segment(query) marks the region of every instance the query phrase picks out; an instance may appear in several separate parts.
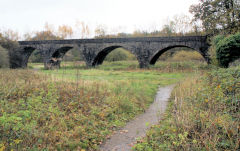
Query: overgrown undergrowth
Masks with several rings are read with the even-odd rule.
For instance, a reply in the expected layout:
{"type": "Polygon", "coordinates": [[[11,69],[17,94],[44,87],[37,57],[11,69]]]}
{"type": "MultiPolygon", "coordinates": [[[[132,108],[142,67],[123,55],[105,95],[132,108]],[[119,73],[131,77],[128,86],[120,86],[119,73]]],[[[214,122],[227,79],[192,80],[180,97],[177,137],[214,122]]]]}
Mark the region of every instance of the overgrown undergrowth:
{"type": "MultiPolygon", "coordinates": [[[[133,78],[116,79],[114,73],[106,73],[114,80],[102,80],[108,78],[104,77],[102,79],[96,80],[80,77],[78,81],[68,80],[52,80],[51,76],[34,71],[28,70],[1,70],[0,75],[0,150],[62,150],[78,150],[82,149],[89,150],[96,150],[101,143],[115,130],[122,126],[136,115],[143,112],[153,100],[157,88],[159,84],[168,84],[176,82],[183,77],[183,74],[173,75],[175,74],[156,74],[153,79],[152,76],[147,77],[152,73],[146,73],[145,79],[142,72],[133,78]]],[[[99,75],[98,71],[92,70],[88,70],[87,74],[99,75]]],[[[124,76],[122,72],[119,76],[124,76]]]]}
{"type": "Polygon", "coordinates": [[[239,111],[240,104],[240,67],[235,68],[214,70],[206,74],[193,77],[177,85],[172,95],[168,110],[165,114],[163,119],[159,124],[155,126],[148,132],[146,137],[139,141],[135,146],[134,150],[142,150],[147,151],[164,150],[240,150],[240,109],[239,111]]]}

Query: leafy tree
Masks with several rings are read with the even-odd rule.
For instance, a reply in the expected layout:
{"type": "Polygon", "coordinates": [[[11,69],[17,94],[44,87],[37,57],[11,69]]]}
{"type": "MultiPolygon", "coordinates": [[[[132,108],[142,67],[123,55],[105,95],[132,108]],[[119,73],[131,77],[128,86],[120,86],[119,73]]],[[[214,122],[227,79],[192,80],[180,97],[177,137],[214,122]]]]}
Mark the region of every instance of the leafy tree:
{"type": "Polygon", "coordinates": [[[223,38],[218,36],[218,37],[215,38],[216,44],[216,53],[217,59],[219,63],[220,66],[226,68],[229,66],[229,63],[234,61],[240,58],[240,33],[236,33],[238,34],[231,35],[223,39],[223,38]]]}
{"type": "Polygon", "coordinates": [[[18,60],[12,60],[14,59],[9,60],[9,57],[16,55],[15,50],[18,49],[19,45],[17,41],[16,41],[18,36],[16,35],[18,34],[10,30],[7,31],[2,33],[0,33],[0,58],[0,67],[9,67],[14,68],[15,65],[18,64],[18,60]]]}
{"type": "Polygon", "coordinates": [[[211,34],[215,35],[221,32],[225,34],[235,33],[240,30],[240,4],[239,0],[200,0],[200,3],[196,5],[192,5],[190,8],[190,14],[191,12],[194,16],[193,21],[197,22],[201,21],[203,27],[207,34],[211,34]]]}
{"type": "Polygon", "coordinates": [[[4,36],[6,35],[0,34],[0,45],[8,51],[12,51],[18,48],[19,46],[18,42],[14,40],[12,40],[8,37],[4,36]]]}

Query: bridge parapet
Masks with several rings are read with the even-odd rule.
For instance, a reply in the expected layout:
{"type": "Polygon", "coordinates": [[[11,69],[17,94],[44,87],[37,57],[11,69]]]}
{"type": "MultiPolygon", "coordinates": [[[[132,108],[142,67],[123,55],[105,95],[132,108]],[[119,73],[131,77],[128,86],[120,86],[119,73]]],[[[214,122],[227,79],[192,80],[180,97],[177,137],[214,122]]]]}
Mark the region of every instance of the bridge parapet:
{"type": "Polygon", "coordinates": [[[19,41],[19,44],[22,45],[30,45],[49,44],[78,44],[97,43],[116,43],[135,42],[172,42],[191,41],[206,41],[206,36],[178,36],[174,37],[141,37],[123,38],[111,38],[93,39],[76,39],[58,40],[49,40],[31,41],[19,41]]]}

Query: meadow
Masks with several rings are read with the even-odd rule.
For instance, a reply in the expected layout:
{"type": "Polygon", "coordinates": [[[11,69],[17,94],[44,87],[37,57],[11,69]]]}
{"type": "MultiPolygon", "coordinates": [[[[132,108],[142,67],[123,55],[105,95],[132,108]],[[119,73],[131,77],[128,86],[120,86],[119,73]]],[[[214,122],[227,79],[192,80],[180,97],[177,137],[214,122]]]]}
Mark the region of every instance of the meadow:
{"type": "Polygon", "coordinates": [[[158,124],[152,127],[144,138],[140,138],[137,144],[135,145],[134,150],[171,150],[194,149],[198,150],[202,148],[209,149],[236,149],[239,136],[238,130],[239,118],[239,86],[240,68],[224,69],[220,70],[212,66],[209,66],[204,63],[191,61],[185,62],[159,62],[148,69],[139,69],[136,61],[118,61],[116,62],[104,62],[104,64],[95,68],[87,69],[82,62],[62,62],[62,69],[50,70],[43,70],[43,64],[29,64],[29,69],[17,70],[1,69],[0,78],[0,150],[98,150],[99,146],[117,130],[123,126],[137,115],[143,113],[153,101],[158,87],[172,84],[176,84],[166,113],[163,120],[158,124]]]}
{"type": "MultiPolygon", "coordinates": [[[[33,64],[33,69],[17,70],[1,69],[0,77],[0,150],[97,150],[99,145],[116,130],[123,126],[128,121],[132,119],[137,115],[144,112],[153,101],[158,87],[176,83],[195,74],[190,69],[182,70],[179,72],[171,72],[177,70],[181,65],[168,64],[169,68],[160,69],[156,68],[152,69],[132,69],[133,64],[130,62],[125,63],[121,62],[116,62],[111,65],[107,63],[94,69],[88,69],[82,66],[72,66],[71,63],[63,63],[62,68],[57,70],[42,70],[39,64],[33,64]]],[[[200,70],[194,70],[198,73],[200,70]]]]}

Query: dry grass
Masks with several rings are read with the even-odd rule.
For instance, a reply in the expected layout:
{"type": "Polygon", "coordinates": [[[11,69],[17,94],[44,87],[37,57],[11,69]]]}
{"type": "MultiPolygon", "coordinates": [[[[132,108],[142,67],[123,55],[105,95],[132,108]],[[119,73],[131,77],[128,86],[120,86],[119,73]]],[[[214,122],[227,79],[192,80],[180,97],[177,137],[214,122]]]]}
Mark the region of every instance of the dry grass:
{"type": "Polygon", "coordinates": [[[54,150],[56,149],[63,150],[82,149],[95,150],[100,143],[114,130],[123,125],[127,121],[132,118],[137,114],[143,112],[151,101],[154,95],[154,89],[143,92],[143,89],[134,87],[131,85],[140,83],[134,83],[130,81],[119,81],[114,83],[104,82],[85,81],[79,80],[78,82],[60,81],[50,81],[48,76],[41,76],[31,71],[21,71],[1,70],[0,77],[0,149],[4,148],[7,150],[15,149],[19,150],[42,149],[54,150]]]}
{"type": "Polygon", "coordinates": [[[83,149],[88,150],[97,150],[98,146],[116,130],[124,125],[128,121],[145,110],[152,101],[153,101],[158,84],[167,84],[178,81],[184,75],[178,74],[162,74],[148,71],[134,72],[112,72],[97,70],[81,70],[78,77],[72,74],[77,71],[65,70],[60,76],[50,73],[46,74],[30,70],[1,70],[0,75],[0,150],[79,150],[83,149]],[[61,75],[66,75],[63,79],[61,75]],[[169,79],[170,76],[175,79],[169,79]]]}
{"type": "Polygon", "coordinates": [[[135,146],[135,150],[236,150],[240,149],[240,114],[239,110],[240,102],[240,67],[232,69],[223,69],[188,79],[178,84],[172,94],[172,99],[168,111],[165,116],[165,119],[151,129],[148,133],[146,137],[135,146]]]}

